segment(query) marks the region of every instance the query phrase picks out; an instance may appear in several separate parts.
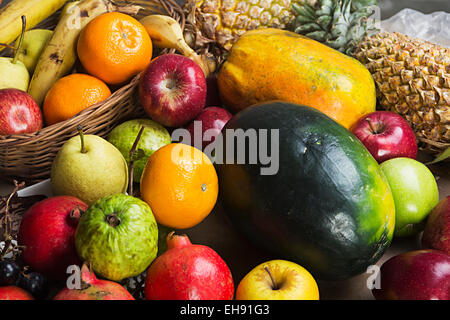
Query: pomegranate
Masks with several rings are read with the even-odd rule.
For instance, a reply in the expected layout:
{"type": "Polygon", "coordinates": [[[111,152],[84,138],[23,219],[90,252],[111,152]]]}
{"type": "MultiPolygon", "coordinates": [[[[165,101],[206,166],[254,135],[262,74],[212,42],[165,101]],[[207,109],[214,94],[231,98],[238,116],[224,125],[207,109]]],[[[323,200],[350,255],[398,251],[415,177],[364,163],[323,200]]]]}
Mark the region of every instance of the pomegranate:
{"type": "Polygon", "coordinates": [[[19,244],[25,246],[22,255],[24,263],[30,266],[33,270],[38,272],[53,280],[57,280],[65,278],[66,274],[66,270],[69,265],[82,265],[76,251],[74,241],[74,235],[82,212],[87,209],[87,205],[77,198],[70,196],[55,196],[43,200],[35,204],[24,213],[19,230],[18,239],[19,244]]]}
{"type": "Polygon", "coordinates": [[[94,273],[90,269],[87,264],[83,264],[81,271],[80,289],[73,289],[65,288],[58,293],[52,300],[135,300],[133,296],[121,285],[113,281],[97,279],[94,273]]]}
{"type": "Polygon", "coordinates": [[[147,272],[145,287],[145,296],[147,300],[229,300],[233,299],[234,293],[234,286],[232,276],[228,267],[221,257],[212,249],[203,245],[193,245],[187,235],[176,235],[172,231],[167,237],[167,251],[154,260],[147,272]]]}
{"type": "Polygon", "coordinates": [[[0,300],[34,300],[33,296],[29,293],[26,291],[18,287],[14,286],[2,286],[4,287],[0,287],[0,300]]]}

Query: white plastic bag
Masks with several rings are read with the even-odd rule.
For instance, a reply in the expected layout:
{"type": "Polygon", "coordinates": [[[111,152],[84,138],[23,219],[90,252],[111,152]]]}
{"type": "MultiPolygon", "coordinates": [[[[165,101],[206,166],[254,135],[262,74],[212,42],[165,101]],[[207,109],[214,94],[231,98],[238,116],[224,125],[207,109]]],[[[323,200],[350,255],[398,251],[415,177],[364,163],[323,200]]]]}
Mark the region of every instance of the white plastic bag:
{"type": "Polygon", "coordinates": [[[402,33],[412,37],[421,39],[447,47],[450,47],[450,13],[440,11],[429,14],[424,14],[418,11],[411,9],[404,9],[388,19],[381,21],[381,29],[385,31],[396,32],[402,33]]]}

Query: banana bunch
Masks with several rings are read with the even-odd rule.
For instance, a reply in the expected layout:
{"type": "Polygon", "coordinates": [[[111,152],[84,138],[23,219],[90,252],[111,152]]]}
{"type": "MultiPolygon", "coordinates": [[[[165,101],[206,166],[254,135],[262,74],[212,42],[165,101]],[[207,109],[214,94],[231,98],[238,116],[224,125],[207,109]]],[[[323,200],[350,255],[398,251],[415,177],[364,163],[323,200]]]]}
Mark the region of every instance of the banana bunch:
{"type": "Polygon", "coordinates": [[[141,24],[145,27],[151,38],[153,43],[157,47],[175,49],[185,56],[197,63],[202,69],[206,77],[215,70],[216,65],[205,57],[199,55],[186,43],[179,23],[171,17],[163,15],[149,15],[140,20],[141,24]]]}
{"type": "MultiPolygon", "coordinates": [[[[39,23],[51,15],[63,6],[66,2],[66,0],[48,0],[44,1],[40,0],[14,0],[9,3],[0,10],[0,43],[9,44],[13,42],[20,35],[22,28],[20,17],[25,14],[27,23],[27,29],[31,29],[39,23]]],[[[0,51],[4,48],[0,47],[0,51]]]]}
{"type": "Polygon", "coordinates": [[[88,23],[96,17],[111,10],[110,1],[102,0],[85,0],[78,3],[72,4],[58,22],[52,36],[48,42],[39,59],[28,89],[28,93],[41,105],[48,91],[56,81],[70,72],[76,60],[77,55],[76,48],[76,42],[81,31],[88,23]]]}

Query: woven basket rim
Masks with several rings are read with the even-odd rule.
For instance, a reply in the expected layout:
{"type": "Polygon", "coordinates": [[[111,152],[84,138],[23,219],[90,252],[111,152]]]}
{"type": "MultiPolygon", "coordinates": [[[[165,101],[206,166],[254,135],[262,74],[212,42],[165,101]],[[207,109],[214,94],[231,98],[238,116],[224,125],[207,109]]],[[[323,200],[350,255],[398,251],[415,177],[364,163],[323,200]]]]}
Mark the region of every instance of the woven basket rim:
{"type": "Polygon", "coordinates": [[[0,136],[0,143],[6,146],[11,146],[15,144],[22,143],[27,140],[33,139],[39,136],[45,135],[52,131],[56,131],[58,127],[59,128],[66,128],[72,125],[72,123],[83,119],[84,116],[89,114],[93,111],[102,110],[110,106],[110,102],[115,100],[123,95],[125,90],[134,89],[134,88],[140,77],[140,74],[138,74],[128,83],[112,93],[108,98],[89,107],[81,111],[74,116],[66,120],[53,124],[54,125],[45,126],[41,129],[35,132],[31,133],[20,134],[6,135],[0,136]],[[4,141],[6,140],[12,140],[10,141],[4,141]]]}
{"type": "MultiPolygon", "coordinates": [[[[58,127],[62,130],[66,130],[73,127],[74,123],[82,121],[84,119],[94,112],[99,112],[104,111],[116,100],[118,100],[130,90],[134,90],[139,81],[141,73],[139,73],[112,93],[108,98],[85,109],[84,109],[69,119],[50,125],[45,125],[39,130],[32,133],[28,133],[5,135],[0,135],[0,147],[9,147],[24,143],[26,143],[38,138],[46,136],[58,131],[58,127]]],[[[177,15],[181,28],[184,29],[185,25],[185,19],[181,6],[174,0],[142,0],[138,1],[128,0],[124,2],[130,4],[145,5],[154,8],[155,6],[159,6],[161,10],[165,11],[167,15],[172,16],[177,15]]],[[[53,15],[58,15],[58,11],[53,15]]]]}

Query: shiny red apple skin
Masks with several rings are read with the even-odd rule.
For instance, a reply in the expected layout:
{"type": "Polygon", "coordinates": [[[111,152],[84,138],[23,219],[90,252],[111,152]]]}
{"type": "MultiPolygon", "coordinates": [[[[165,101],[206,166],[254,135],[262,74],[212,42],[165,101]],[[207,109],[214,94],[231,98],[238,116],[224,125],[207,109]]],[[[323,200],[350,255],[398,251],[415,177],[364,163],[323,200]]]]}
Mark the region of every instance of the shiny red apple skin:
{"type": "Polygon", "coordinates": [[[380,272],[381,288],[372,290],[374,297],[378,300],[450,300],[450,255],[438,250],[427,249],[425,250],[418,250],[400,254],[389,259],[381,267],[380,272]]]}
{"type": "Polygon", "coordinates": [[[427,219],[424,231],[422,237],[422,244],[424,248],[429,248],[443,251],[450,255],[450,196],[447,196],[439,202],[437,206],[432,210],[427,219]]]}
{"type": "Polygon", "coordinates": [[[223,108],[217,107],[207,107],[200,113],[188,127],[188,130],[191,136],[191,145],[197,147],[195,143],[196,139],[202,142],[202,150],[207,146],[215,141],[216,137],[220,134],[222,129],[225,125],[231,118],[232,114],[223,108]],[[195,135],[196,133],[195,129],[200,127],[201,123],[201,140],[195,135]],[[205,133],[208,129],[208,138],[205,137],[205,133]],[[196,121],[201,122],[196,124],[196,121]]]}
{"type": "Polygon", "coordinates": [[[87,205],[76,197],[68,196],[54,196],[36,203],[24,213],[19,230],[18,237],[18,242],[25,247],[22,253],[22,258],[25,264],[30,266],[34,271],[39,272],[51,279],[57,280],[67,278],[66,270],[69,265],[80,265],[81,262],[76,251],[74,240],[75,233],[81,214],[87,210],[87,205]]]}
{"type": "Polygon", "coordinates": [[[359,119],[351,128],[352,133],[361,141],[376,160],[380,163],[393,158],[404,157],[415,159],[417,158],[418,148],[416,137],[408,122],[398,114],[387,111],[375,111],[359,119]]]}
{"type": "Polygon", "coordinates": [[[207,88],[205,76],[201,68],[194,62],[190,59],[178,54],[164,54],[153,60],[141,75],[139,86],[139,95],[141,103],[147,115],[156,122],[168,127],[179,127],[184,125],[191,121],[201,112],[205,105],[207,88]]]}
{"type": "Polygon", "coordinates": [[[14,286],[1,286],[0,289],[0,300],[35,300],[33,296],[29,293],[26,291],[18,287],[14,286]]]}
{"type": "Polygon", "coordinates": [[[34,99],[27,93],[18,89],[8,88],[6,89],[0,89],[0,135],[6,135],[28,133],[32,133],[38,131],[43,127],[43,119],[41,109],[34,99]]]}

